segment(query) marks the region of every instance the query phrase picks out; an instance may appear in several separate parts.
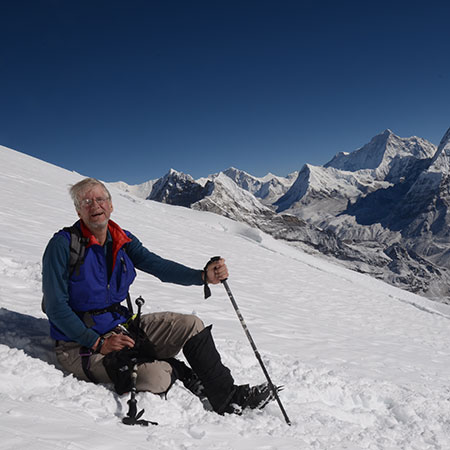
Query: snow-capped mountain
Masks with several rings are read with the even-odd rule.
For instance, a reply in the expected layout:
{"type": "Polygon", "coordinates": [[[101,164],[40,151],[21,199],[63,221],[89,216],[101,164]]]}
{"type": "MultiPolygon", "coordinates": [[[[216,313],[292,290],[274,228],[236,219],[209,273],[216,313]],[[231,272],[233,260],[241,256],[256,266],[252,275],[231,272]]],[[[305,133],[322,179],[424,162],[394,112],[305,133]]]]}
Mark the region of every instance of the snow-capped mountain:
{"type": "Polygon", "coordinates": [[[354,152],[348,153],[342,152],[338,154],[323,167],[331,167],[341,170],[355,172],[366,169],[372,171],[372,177],[377,180],[387,181],[393,183],[398,183],[413,170],[418,161],[427,160],[431,159],[434,155],[436,151],[435,145],[423,139],[416,137],[402,138],[394,134],[391,130],[387,129],[382,133],[374,137],[370,142],[354,152]]]}
{"type": "Polygon", "coordinates": [[[232,167],[222,172],[227,176],[233,180],[238,186],[254,195],[256,197],[265,205],[271,205],[286,192],[287,192],[298,176],[298,171],[289,174],[285,177],[282,177],[269,173],[263,177],[259,178],[251,175],[244,171],[232,167]]]}
{"type": "Polygon", "coordinates": [[[145,185],[129,186],[124,183],[115,183],[115,186],[127,192],[134,192],[138,197],[178,206],[192,207],[193,209],[210,211],[243,222],[247,218],[271,213],[271,209],[263,205],[254,195],[238,186],[231,178],[222,173],[211,175],[207,179],[194,180],[191,176],[170,168],[168,173],[159,179],[149,182],[151,189],[147,196],[143,196],[145,185]]]}
{"type": "Polygon", "coordinates": [[[376,190],[390,186],[388,182],[374,179],[370,170],[361,170],[355,172],[340,170],[330,167],[323,167],[306,164],[299,173],[298,177],[289,190],[280,198],[274,204],[279,212],[289,213],[302,218],[310,223],[319,224],[326,218],[333,217],[345,210],[349,202],[376,190]]]}
{"type": "Polygon", "coordinates": [[[173,169],[169,169],[171,170],[164,176],[153,183],[152,189],[147,199],[175,205],[190,207],[194,203],[203,198],[206,194],[205,187],[195,181],[190,175],[184,174],[173,169]]]}
{"type": "Polygon", "coordinates": [[[448,184],[448,178],[450,174],[450,128],[441,141],[437,151],[428,168],[420,173],[417,179],[406,194],[407,207],[413,211],[413,216],[417,215],[420,211],[429,210],[431,205],[437,201],[437,198],[441,198],[442,202],[446,204],[446,192],[448,184]]]}
{"type": "MultiPolygon", "coordinates": [[[[450,203],[450,128],[442,139],[435,156],[429,168],[421,173],[403,197],[398,209],[399,224],[404,238],[414,250],[423,255],[436,264],[446,267],[450,267],[450,215],[449,211],[450,203]]],[[[390,224],[394,223],[394,215],[390,214],[390,224]]]]}
{"type": "Polygon", "coordinates": [[[220,173],[211,177],[210,181],[207,182],[204,189],[204,196],[191,206],[194,209],[213,212],[238,221],[254,224],[254,218],[273,214],[272,210],[261,203],[256,197],[246,190],[241,188],[229,177],[222,173],[220,173]]]}
{"type": "Polygon", "coordinates": [[[438,171],[442,172],[446,174],[450,173],[450,127],[443,137],[440,143],[437,151],[432,161],[429,171],[438,171]]]}
{"type": "Polygon", "coordinates": [[[376,191],[384,191],[398,183],[403,183],[418,174],[429,165],[436,150],[435,146],[427,141],[415,137],[407,138],[401,138],[393,134],[389,129],[371,139],[370,143],[351,153],[340,153],[322,168],[306,164],[295,182],[286,194],[275,203],[279,212],[287,212],[303,218],[309,222],[322,226],[324,221],[344,212],[349,204],[376,191]]]}
{"type": "MultiPolygon", "coordinates": [[[[433,158],[420,159],[415,164],[409,165],[409,171],[405,171],[400,181],[385,189],[381,189],[366,196],[362,196],[347,208],[345,214],[353,216],[358,224],[365,227],[372,226],[377,223],[382,225],[386,233],[401,232],[401,243],[411,252],[425,258],[443,272],[450,268],[450,253],[449,249],[450,237],[449,229],[450,219],[447,208],[450,204],[449,175],[450,131],[446,132],[433,158]]],[[[347,227],[347,237],[351,230],[347,227]]]]}

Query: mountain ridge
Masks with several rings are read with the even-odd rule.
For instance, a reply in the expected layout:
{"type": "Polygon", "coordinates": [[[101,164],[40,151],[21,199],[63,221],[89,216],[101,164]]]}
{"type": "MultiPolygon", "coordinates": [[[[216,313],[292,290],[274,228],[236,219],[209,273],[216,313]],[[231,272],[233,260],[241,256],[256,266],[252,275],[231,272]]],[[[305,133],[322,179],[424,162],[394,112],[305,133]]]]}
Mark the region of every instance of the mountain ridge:
{"type": "Polygon", "coordinates": [[[366,273],[403,288],[446,302],[450,302],[450,275],[450,253],[446,247],[450,240],[449,234],[445,231],[450,222],[447,218],[446,207],[450,202],[448,175],[450,171],[450,130],[446,132],[438,147],[419,137],[402,138],[387,129],[371,139],[369,143],[352,152],[339,152],[324,166],[316,166],[306,163],[301,169],[285,177],[279,177],[270,173],[260,178],[233,167],[199,180],[172,170],[163,177],[153,181],[152,194],[145,198],[195,209],[213,212],[250,225],[311,253],[319,253],[335,259],[349,268],[366,273]]]}

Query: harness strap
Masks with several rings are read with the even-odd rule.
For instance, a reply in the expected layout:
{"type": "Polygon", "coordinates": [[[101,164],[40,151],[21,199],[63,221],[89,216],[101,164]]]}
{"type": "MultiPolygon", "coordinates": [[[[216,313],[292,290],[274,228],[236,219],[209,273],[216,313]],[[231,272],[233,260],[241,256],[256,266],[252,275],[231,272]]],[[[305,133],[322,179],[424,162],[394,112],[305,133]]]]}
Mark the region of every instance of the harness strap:
{"type": "MultiPolygon", "coordinates": [[[[95,309],[83,312],[79,312],[82,314],[82,319],[86,326],[90,328],[94,326],[95,324],[93,317],[94,316],[102,314],[109,312],[114,313],[112,312],[122,313],[123,311],[122,307],[120,303],[116,303],[105,308],[99,309],[95,309]]],[[[129,299],[129,293],[127,296],[127,304],[129,299]]],[[[128,308],[129,312],[130,312],[129,306],[128,308]]],[[[132,309],[131,314],[132,316],[132,309]]],[[[131,298],[130,301],[131,304],[131,298]]]]}

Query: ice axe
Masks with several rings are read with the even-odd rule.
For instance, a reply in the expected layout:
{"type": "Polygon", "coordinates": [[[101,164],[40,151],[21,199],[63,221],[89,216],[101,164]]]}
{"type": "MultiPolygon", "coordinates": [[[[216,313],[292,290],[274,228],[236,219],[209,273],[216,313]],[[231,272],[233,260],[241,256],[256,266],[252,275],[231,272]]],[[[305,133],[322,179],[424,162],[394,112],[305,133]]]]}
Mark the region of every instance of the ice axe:
{"type": "MultiPolygon", "coordinates": [[[[288,425],[292,424],[285,410],[279,397],[277,389],[271,380],[269,375],[254,341],[249,331],[245,321],[236,302],[226,279],[221,281],[227,293],[244,331],[266,378],[271,391],[279,406],[285,420],[288,425]]],[[[205,284],[205,298],[208,298],[210,294],[209,288],[206,282],[207,278],[206,270],[209,264],[219,260],[221,256],[215,256],[208,262],[204,270],[205,284]]]]}

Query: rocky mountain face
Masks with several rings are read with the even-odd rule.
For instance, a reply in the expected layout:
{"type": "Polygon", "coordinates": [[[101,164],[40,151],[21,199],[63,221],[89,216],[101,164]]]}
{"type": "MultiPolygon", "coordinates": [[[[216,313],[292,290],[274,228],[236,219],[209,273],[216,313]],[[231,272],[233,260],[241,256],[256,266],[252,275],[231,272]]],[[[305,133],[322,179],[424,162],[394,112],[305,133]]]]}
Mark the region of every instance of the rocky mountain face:
{"type": "Polygon", "coordinates": [[[450,129],[444,136],[438,148],[426,140],[415,137],[401,138],[388,129],[359,149],[350,153],[339,153],[328,163],[320,167],[307,164],[298,172],[280,178],[269,173],[266,177],[258,178],[234,168],[195,182],[190,176],[172,170],[162,178],[151,183],[150,199],[216,213],[248,224],[311,253],[319,253],[336,260],[350,268],[368,274],[405,289],[422,294],[439,301],[450,303],[450,239],[448,210],[450,202],[450,129]]]}
{"type": "Polygon", "coordinates": [[[167,174],[153,183],[151,192],[146,198],[149,200],[154,200],[159,202],[188,207],[208,195],[209,187],[207,186],[203,186],[195,181],[190,175],[184,174],[171,169],[167,174]]]}

